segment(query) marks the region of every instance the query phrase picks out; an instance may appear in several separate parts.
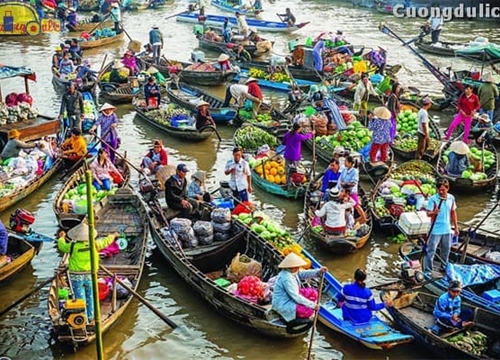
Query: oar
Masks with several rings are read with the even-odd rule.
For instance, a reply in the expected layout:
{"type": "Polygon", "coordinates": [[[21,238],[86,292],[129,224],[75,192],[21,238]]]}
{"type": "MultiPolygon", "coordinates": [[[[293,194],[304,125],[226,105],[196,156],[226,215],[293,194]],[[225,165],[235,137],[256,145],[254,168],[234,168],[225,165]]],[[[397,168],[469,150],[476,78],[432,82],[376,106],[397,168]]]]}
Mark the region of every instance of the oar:
{"type": "Polygon", "coordinates": [[[322,273],[318,290],[318,298],[316,304],[316,309],[312,327],[308,350],[307,359],[308,360],[312,359],[311,358],[313,341],[314,334],[319,313],[319,309],[318,308],[320,304],[321,299],[321,295],[325,276],[324,273],[322,273]]]}
{"type": "Polygon", "coordinates": [[[203,127],[197,131],[201,133],[204,129],[209,128],[213,128],[213,130],[216,134],[220,143],[221,139],[222,140],[220,135],[215,125],[207,125],[203,127]]]}
{"type": "Polygon", "coordinates": [[[133,295],[142,303],[152,311],[156,315],[172,328],[174,329],[179,326],[175,323],[159,310],[156,308],[149,302],[130,287],[125,283],[118,277],[113,273],[107,269],[102,265],[98,267],[107,274],[115,279],[122,286],[129,292],[133,295]]]}
{"type": "Polygon", "coordinates": [[[110,13],[109,13],[104,16],[104,17],[92,30],[87,33],[90,34],[91,34],[98,28],[110,17],[110,13]]]}
{"type": "Polygon", "coordinates": [[[164,19],[166,20],[171,18],[174,17],[178,16],[183,14],[193,12],[190,10],[184,10],[184,11],[171,15],[170,15],[165,18],[164,19]]]}

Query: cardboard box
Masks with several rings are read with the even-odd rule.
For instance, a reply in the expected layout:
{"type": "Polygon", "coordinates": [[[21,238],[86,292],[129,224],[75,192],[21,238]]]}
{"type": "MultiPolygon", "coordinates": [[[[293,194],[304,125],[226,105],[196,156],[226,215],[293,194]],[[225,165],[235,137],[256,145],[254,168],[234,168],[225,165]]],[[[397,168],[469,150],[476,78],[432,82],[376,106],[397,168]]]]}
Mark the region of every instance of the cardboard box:
{"type": "Polygon", "coordinates": [[[431,219],[427,215],[425,211],[419,211],[417,212],[408,212],[402,213],[398,221],[398,225],[401,229],[404,234],[408,235],[421,235],[426,234],[429,232],[431,224],[431,219]]]}

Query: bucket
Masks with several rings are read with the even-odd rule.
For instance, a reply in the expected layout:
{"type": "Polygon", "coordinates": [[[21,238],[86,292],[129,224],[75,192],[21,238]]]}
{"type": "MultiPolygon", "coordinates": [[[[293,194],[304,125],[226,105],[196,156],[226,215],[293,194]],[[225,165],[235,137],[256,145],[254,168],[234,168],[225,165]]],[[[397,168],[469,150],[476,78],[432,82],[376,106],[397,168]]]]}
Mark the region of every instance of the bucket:
{"type": "Polygon", "coordinates": [[[110,290],[107,284],[102,282],[98,282],[99,298],[100,301],[102,301],[107,298],[108,294],[109,294],[110,290]]]}

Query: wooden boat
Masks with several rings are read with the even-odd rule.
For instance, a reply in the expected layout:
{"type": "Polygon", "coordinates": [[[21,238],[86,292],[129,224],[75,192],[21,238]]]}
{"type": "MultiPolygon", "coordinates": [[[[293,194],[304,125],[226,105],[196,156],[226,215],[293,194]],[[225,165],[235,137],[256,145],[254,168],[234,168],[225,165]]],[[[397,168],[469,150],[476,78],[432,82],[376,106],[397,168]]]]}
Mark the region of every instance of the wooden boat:
{"type": "Polygon", "coordinates": [[[424,41],[421,39],[415,42],[415,46],[420,50],[424,52],[436,55],[443,56],[457,56],[456,52],[458,49],[466,47],[466,44],[450,42],[446,42],[440,41],[441,46],[437,46],[430,41],[424,41]]]}
{"type": "MultiPolygon", "coordinates": [[[[56,86],[56,90],[61,91],[66,91],[68,86],[70,82],[74,82],[75,79],[69,80],[60,78],[60,77],[57,72],[52,69],[52,83],[56,86]]],[[[97,81],[86,81],[85,83],[81,83],[78,87],[79,92],[88,92],[95,93],[95,90],[97,85],[97,81]]]]}
{"type": "Polygon", "coordinates": [[[386,180],[400,186],[404,181],[413,180],[418,180],[422,186],[426,184],[422,190],[426,196],[429,189],[423,189],[430,187],[434,192],[435,184],[435,180],[439,177],[433,166],[422,160],[411,160],[397,166],[387,177],[377,183],[371,194],[371,201],[370,208],[373,214],[373,222],[383,230],[393,233],[399,233],[401,232],[397,225],[400,213],[404,211],[407,202],[407,198],[395,196],[391,191],[384,190],[386,180]],[[400,211],[402,207],[403,211],[400,211]]]}
{"type": "MultiPolygon", "coordinates": [[[[212,136],[216,130],[213,126],[207,126],[201,129],[201,131],[197,130],[194,126],[189,126],[175,127],[171,125],[169,116],[164,117],[159,120],[151,116],[149,112],[155,110],[147,110],[146,108],[135,103],[134,108],[138,116],[153,126],[173,137],[193,142],[197,142],[205,140],[212,136]]],[[[190,120],[194,122],[194,118],[190,120]]]]}
{"type": "Polygon", "coordinates": [[[222,10],[233,13],[238,12],[247,17],[258,17],[264,10],[260,9],[248,8],[243,7],[244,3],[242,1],[238,1],[238,3],[235,7],[235,3],[223,0],[211,0],[211,5],[222,10]]]}
{"type": "MultiPolygon", "coordinates": [[[[213,51],[218,51],[222,52],[227,53],[235,57],[236,55],[233,51],[239,44],[243,44],[245,50],[254,58],[260,57],[270,53],[274,45],[274,41],[269,40],[272,46],[263,46],[259,47],[253,42],[241,40],[239,39],[245,39],[245,37],[241,35],[237,36],[233,35],[231,42],[217,41],[208,38],[203,34],[201,29],[195,29],[195,34],[198,40],[199,47],[202,48],[213,51]]],[[[223,39],[222,31],[219,29],[214,31],[223,39]]],[[[267,39],[262,38],[262,41],[267,41],[267,39]]]]}
{"type": "Polygon", "coordinates": [[[218,123],[227,123],[235,118],[237,114],[237,109],[230,107],[222,107],[224,101],[196,87],[181,83],[180,83],[176,89],[172,81],[167,87],[167,95],[170,100],[184,108],[194,112],[197,111],[196,107],[200,100],[207,101],[210,105],[209,110],[213,119],[218,123]]]}
{"type": "MultiPolygon", "coordinates": [[[[285,23],[254,19],[246,19],[247,23],[250,28],[254,28],[260,31],[275,32],[286,32],[290,33],[298,30],[306,26],[309,22],[300,23],[293,26],[289,26],[285,23]]],[[[205,24],[211,27],[222,28],[226,16],[220,15],[205,15],[205,24]]],[[[180,22],[198,23],[199,13],[185,13],[177,16],[176,20],[180,22]]],[[[236,27],[237,22],[235,17],[227,17],[232,25],[236,27]]]]}
{"type": "Polygon", "coordinates": [[[78,11],[87,12],[95,11],[99,10],[99,1],[97,0],[83,0],[79,3],[78,7],[78,11]]]}
{"type": "Polygon", "coordinates": [[[8,238],[7,255],[10,259],[9,263],[6,261],[6,257],[0,255],[0,285],[4,285],[10,281],[26,267],[30,264],[35,255],[37,255],[41,249],[43,242],[30,242],[25,239],[24,234],[13,232],[8,229],[8,238]]]}
{"type": "MultiPolygon", "coordinates": [[[[251,169],[252,184],[255,184],[262,189],[267,192],[271,194],[283,197],[295,199],[304,196],[306,188],[309,184],[307,182],[300,184],[294,185],[296,184],[291,185],[288,187],[282,182],[281,184],[277,184],[273,182],[267,180],[267,176],[261,175],[256,170],[260,165],[263,169],[267,162],[267,160],[261,164],[257,165],[255,168],[251,169]]],[[[302,167],[298,171],[304,174],[304,179],[307,179],[307,174],[304,168],[302,167]]],[[[262,174],[266,173],[262,169],[262,174]]],[[[284,159],[283,161],[283,167],[284,165],[284,159]]],[[[269,160],[270,163],[272,160],[269,160]]]]}
{"type": "MultiPolygon", "coordinates": [[[[92,18],[86,18],[78,21],[76,26],[74,32],[80,32],[78,33],[91,31],[94,29],[98,26],[102,28],[111,27],[113,26],[113,21],[109,19],[104,21],[105,22],[92,22],[92,18]]],[[[81,10],[79,5],[79,10],[81,10]]],[[[92,11],[94,10],[89,10],[92,11]]]]}
{"type": "Polygon", "coordinates": [[[103,76],[110,71],[113,64],[113,62],[111,62],[104,67],[99,76],[97,81],[100,89],[99,96],[108,101],[114,104],[122,103],[126,103],[130,104],[139,91],[138,89],[136,90],[134,85],[130,82],[122,84],[115,83],[103,81],[103,76]]]}
{"type": "MultiPolygon", "coordinates": [[[[498,158],[496,149],[492,144],[488,144],[489,148],[487,149],[493,153],[494,158],[494,162],[486,171],[487,179],[472,181],[471,179],[460,176],[453,176],[446,172],[445,154],[454,140],[450,140],[440,149],[436,170],[439,177],[449,180],[450,185],[453,189],[468,190],[483,190],[483,189],[495,186],[497,181],[498,165],[498,158]]],[[[477,146],[473,145],[468,146],[478,148],[477,146]]]]}
{"type": "Polygon", "coordinates": [[[342,255],[353,252],[362,248],[370,238],[373,226],[372,217],[369,206],[369,197],[360,186],[359,190],[359,197],[363,211],[365,212],[367,220],[362,235],[346,236],[336,236],[327,234],[324,230],[318,232],[313,224],[315,217],[315,211],[321,207],[321,197],[320,193],[323,176],[323,173],[314,180],[310,182],[305,194],[304,203],[304,212],[307,218],[307,234],[315,243],[335,254],[342,255]]]}
{"type": "Polygon", "coordinates": [[[244,227],[237,222],[232,222],[231,239],[221,242],[215,242],[210,245],[198,246],[191,249],[182,249],[179,242],[173,239],[169,233],[167,221],[174,217],[164,216],[164,211],[155,196],[146,197],[152,211],[150,218],[150,226],[153,240],[158,249],[181,278],[209,304],[225,316],[245,327],[268,336],[280,338],[289,338],[305,336],[312,323],[308,322],[292,329],[287,326],[278,314],[269,310],[271,305],[261,305],[252,303],[237,296],[218,285],[214,282],[223,275],[223,271],[237,254],[244,254],[262,264],[263,281],[267,281],[272,277],[278,274],[278,265],[284,257],[273,246],[263,240],[253,232],[244,227]]]}
{"type": "Polygon", "coordinates": [[[250,118],[242,115],[241,108],[235,119],[237,125],[241,125],[247,123],[256,126],[277,137],[282,138],[291,126],[291,122],[289,118],[284,114],[280,111],[276,109],[271,105],[264,103],[263,102],[259,109],[258,115],[266,114],[270,117],[271,121],[266,122],[258,121],[258,119],[254,118],[252,113],[250,118]]]}
{"type": "Polygon", "coordinates": [[[500,259],[494,257],[495,253],[500,251],[500,234],[488,231],[488,230],[480,228],[476,230],[468,229],[461,229],[460,232],[458,242],[457,244],[452,245],[452,251],[461,254],[465,251],[468,258],[475,259],[481,262],[500,265],[500,259]]]}
{"type": "MultiPolygon", "coordinates": [[[[85,183],[86,179],[86,172],[88,166],[85,162],[79,169],[72,174],[60,189],[54,199],[53,204],[53,209],[60,227],[66,230],[76,226],[86,217],[86,211],[82,211],[81,213],[70,212],[69,200],[65,198],[69,191],[73,190],[77,191],[79,185],[85,183]]],[[[122,188],[127,186],[130,179],[130,168],[127,162],[117,156],[116,161],[116,166],[122,175],[124,182],[117,188],[122,188]]],[[[105,197],[95,203],[94,207],[96,211],[105,204],[105,197]]],[[[73,206],[73,211],[77,210],[73,206]]]]}
{"type": "MultiPolygon", "coordinates": [[[[289,82],[282,82],[258,78],[258,82],[260,87],[270,89],[277,91],[285,92],[289,93],[293,85],[289,82]]],[[[295,83],[304,91],[308,91],[311,85],[315,85],[316,82],[305,80],[295,79],[295,83]]],[[[238,75],[232,81],[238,82],[243,79],[251,77],[249,71],[243,70],[238,73],[238,75]]]]}
{"type": "MultiPolygon", "coordinates": [[[[318,72],[314,68],[304,67],[300,67],[293,65],[288,65],[288,69],[294,78],[297,79],[306,80],[316,82],[320,82],[322,79],[318,76],[318,72]]],[[[255,61],[249,62],[233,61],[233,64],[244,70],[248,70],[251,68],[255,68],[261,70],[267,71],[269,65],[271,64],[267,61],[255,61]]]]}
{"type": "MultiPolygon", "coordinates": [[[[391,145],[391,148],[394,153],[403,159],[408,160],[415,159],[416,152],[418,141],[417,135],[407,134],[400,132],[396,137],[391,145]],[[410,148],[402,146],[402,142],[406,142],[408,138],[414,146],[410,148]]],[[[429,161],[433,161],[439,154],[440,149],[442,144],[441,141],[442,135],[441,131],[438,127],[434,121],[430,120],[428,124],[429,128],[429,135],[431,139],[428,150],[426,152],[423,157],[429,161]]]]}
{"type": "MultiPolygon", "coordinates": [[[[103,205],[96,214],[96,230],[99,237],[106,236],[118,230],[126,241],[120,241],[127,248],[120,250],[119,254],[100,258],[100,264],[116,276],[128,279],[134,291],[138,291],[146,256],[148,239],[148,216],[144,204],[139,197],[128,188],[119,189],[116,194],[105,199],[103,205]]],[[[48,310],[52,323],[55,337],[59,342],[69,344],[75,348],[89,343],[95,340],[95,325],[86,323],[85,307],[65,311],[66,305],[71,302],[72,297],[60,306],[59,289],[70,289],[68,273],[59,271],[49,289],[48,310]],[[81,324],[76,320],[82,320],[81,324]]],[[[101,328],[103,332],[107,331],[125,314],[128,306],[133,298],[132,293],[127,293],[125,298],[118,298],[116,289],[117,282],[110,279],[112,286],[108,296],[100,301],[101,315],[101,328]]],[[[69,256],[65,254],[58,269],[60,270],[67,266],[69,256]]],[[[100,269],[98,276],[102,279],[110,278],[100,269]]]]}
{"type": "Polygon", "coordinates": [[[163,1],[154,1],[150,3],[149,1],[136,1],[124,7],[122,6],[124,11],[125,10],[132,11],[137,11],[150,9],[154,9],[154,10],[163,8],[165,6],[165,2],[163,1]]]}
{"type": "Polygon", "coordinates": [[[124,35],[124,31],[114,36],[107,37],[89,41],[83,41],[79,42],[80,48],[83,50],[90,49],[94,48],[108,45],[113,44],[116,42],[123,40],[124,35]]]}
{"type": "MultiPolygon", "coordinates": [[[[395,346],[407,343],[413,341],[413,336],[404,334],[398,331],[392,327],[375,315],[367,323],[359,324],[355,324],[349,321],[343,319],[342,310],[338,305],[336,301],[337,297],[341,292],[343,285],[330,272],[326,272],[324,276],[324,285],[322,293],[322,299],[318,319],[323,324],[330,329],[346,336],[370,349],[377,350],[384,350],[393,348],[395,346]]],[[[306,250],[302,250],[302,253],[311,261],[313,269],[321,268],[321,264],[306,250]]]]}
{"type": "Polygon", "coordinates": [[[500,316],[483,309],[471,307],[462,303],[462,310],[470,310],[474,315],[473,319],[474,325],[471,329],[461,329],[447,332],[437,335],[429,329],[433,327],[435,320],[432,313],[437,296],[421,292],[417,292],[405,293],[401,292],[391,296],[392,297],[396,296],[394,300],[394,307],[387,308],[398,328],[405,333],[412,335],[417,342],[433,354],[443,358],[454,359],[485,359],[498,358],[500,355],[497,348],[500,332],[498,329],[498,324],[500,320],[500,316]],[[459,334],[469,334],[474,331],[479,331],[488,337],[486,353],[479,355],[474,355],[472,351],[475,346],[465,348],[460,346],[457,342],[451,342],[450,339],[459,334]]]}

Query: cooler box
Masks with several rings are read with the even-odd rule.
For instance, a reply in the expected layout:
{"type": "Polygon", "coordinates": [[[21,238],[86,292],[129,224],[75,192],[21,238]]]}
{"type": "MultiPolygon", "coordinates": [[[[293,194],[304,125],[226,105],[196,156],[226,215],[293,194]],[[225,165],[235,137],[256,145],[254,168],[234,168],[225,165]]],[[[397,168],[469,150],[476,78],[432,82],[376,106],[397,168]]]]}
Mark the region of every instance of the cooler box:
{"type": "Polygon", "coordinates": [[[221,208],[225,208],[234,209],[235,206],[234,203],[233,199],[229,199],[215,198],[217,199],[213,199],[212,203],[217,207],[221,208]]]}
{"type": "Polygon", "coordinates": [[[404,234],[408,235],[417,235],[426,234],[429,232],[431,224],[431,219],[427,215],[425,211],[420,211],[416,212],[406,212],[402,213],[399,219],[398,225],[404,234]]]}
{"type": "Polygon", "coordinates": [[[172,119],[171,123],[173,127],[184,127],[188,125],[189,125],[189,120],[186,120],[172,119]]]}
{"type": "Polygon", "coordinates": [[[483,298],[493,302],[500,302],[500,291],[495,289],[494,290],[490,290],[483,293],[483,298]]]}

